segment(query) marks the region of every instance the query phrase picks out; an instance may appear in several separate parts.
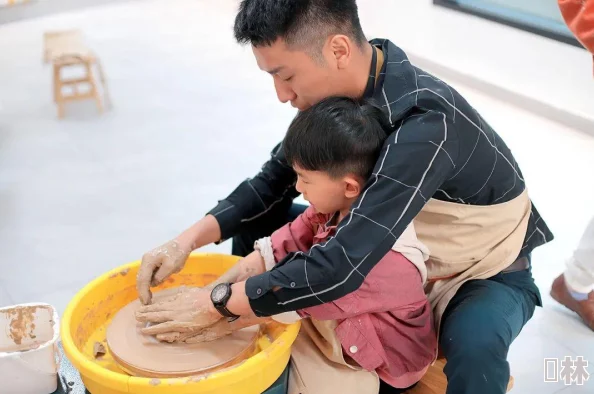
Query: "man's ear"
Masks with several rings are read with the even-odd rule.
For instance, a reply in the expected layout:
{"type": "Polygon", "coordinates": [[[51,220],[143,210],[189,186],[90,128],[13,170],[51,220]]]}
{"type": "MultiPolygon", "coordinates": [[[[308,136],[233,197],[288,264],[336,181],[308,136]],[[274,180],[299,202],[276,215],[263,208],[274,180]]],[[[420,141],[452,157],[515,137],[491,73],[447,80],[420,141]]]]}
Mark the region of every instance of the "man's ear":
{"type": "Polygon", "coordinates": [[[353,199],[359,196],[361,192],[362,188],[362,185],[356,177],[351,175],[347,175],[344,179],[345,185],[345,197],[349,199],[353,199]]]}
{"type": "Polygon", "coordinates": [[[331,37],[328,43],[329,49],[332,53],[333,59],[338,69],[342,69],[346,68],[349,64],[351,59],[352,47],[353,43],[347,36],[338,34],[331,37]]]}

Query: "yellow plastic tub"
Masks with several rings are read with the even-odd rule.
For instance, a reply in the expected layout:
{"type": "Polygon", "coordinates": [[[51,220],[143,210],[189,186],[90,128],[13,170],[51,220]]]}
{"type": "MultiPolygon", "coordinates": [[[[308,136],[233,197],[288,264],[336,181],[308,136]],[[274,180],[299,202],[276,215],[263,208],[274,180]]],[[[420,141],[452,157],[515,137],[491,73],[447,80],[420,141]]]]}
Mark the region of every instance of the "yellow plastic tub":
{"type": "MultiPolygon", "coordinates": [[[[273,384],[288,364],[291,346],[297,335],[300,327],[299,323],[287,326],[275,322],[268,324],[264,328],[265,335],[260,338],[255,354],[239,365],[229,369],[215,372],[209,375],[198,377],[167,379],[154,379],[131,377],[119,368],[109,353],[99,359],[93,357],[93,347],[96,341],[105,343],[105,331],[115,313],[130,302],[137,298],[135,283],[140,262],[136,261],[107,273],[88,284],[72,299],[63,316],[61,327],[61,335],[65,353],[72,363],[80,372],[84,384],[92,394],[122,394],[126,393],[143,394],[159,393],[184,394],[260,394],[273,384]]],[[[204,286],[217,278],[237,261],[239,257],[217,254],[192,254],[183,270],[154,291],[183,285],[204,286]]]]}

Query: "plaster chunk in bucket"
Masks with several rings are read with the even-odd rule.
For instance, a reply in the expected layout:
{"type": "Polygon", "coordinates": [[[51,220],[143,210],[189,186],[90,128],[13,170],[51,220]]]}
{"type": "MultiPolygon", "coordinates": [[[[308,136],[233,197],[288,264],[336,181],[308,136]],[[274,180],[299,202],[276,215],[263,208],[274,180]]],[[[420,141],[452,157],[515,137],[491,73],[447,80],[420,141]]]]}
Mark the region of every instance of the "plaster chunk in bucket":
{"type": "Polygon", "coordinates": [[[58,366],[56,344],[59,334],[58,316],[54,308],[47,304],[23,304],[15,306],[0,308],[0,380],[2,384],[2,389],[8,393],[29,394],[49,394],[57,389],[57,374],[58,366]]]}

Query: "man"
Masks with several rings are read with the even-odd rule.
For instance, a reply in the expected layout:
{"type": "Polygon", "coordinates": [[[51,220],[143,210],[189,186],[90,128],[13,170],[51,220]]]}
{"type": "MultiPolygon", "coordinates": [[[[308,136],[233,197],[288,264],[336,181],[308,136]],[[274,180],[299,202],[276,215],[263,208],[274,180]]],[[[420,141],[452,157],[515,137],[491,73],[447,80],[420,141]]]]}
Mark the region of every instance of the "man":
{"type": "MultiPolygon", "coordinates": [[[[554,280],[551,291],[551,296],[557,301],[569,309],[577,313],[588,327],[594,331],[594,219],[592,219],[587,228],[577,248],[567,263],[567,270],[554,280]]],[[[559,0],[561,12],[568,26],[587,50],[594,54],[594,0],[559,0]]]]}
{"type": "MultiPolygon", "coordinates": [[[[359,22],[355,0],[243,0],[235,22],[235,37],[239,43],[250,43],[259,67],[271,75],[280,101],[304,110],[327,96],[371,97],[382,106],[393,130],[383,148],[372,175],[349,215],[340,223],[334,237],[305,253],[299,252],[288,255],[273,270],[225,288],[213,298],[217,310],[229,316],[249,314],[268,316],[330,302],[356,290],[376,263],[386,254],[413,219],[419,238],[431,250],[427,290],[439,326],[441,351],[447,360],[448,393],[504,393],[509,379],[508,349],[541,300],[531,275],[530,254],[534,248],[554,238],[527,196],[523,176],[509,149],[482,117],[450,86],[410,64],[404,52],[388,40],[378,39],[367,42],[359,22]]],[[[143,303],[150,303],[149,285],[161,283],[168,275],[181,270],[190,251],[207,244],[233,238],[233,253],[243,255],[250,252],[254,241],[273,232],[288,220],[295,191],[296,175],[286,161],[280,144],[258,175],[242,184],[201,220],[174,240],[144,255],[137,285],[143,303]]],[[[212,305],[202,307],[203,297],[197,292],[157,305],[150,305],[142,312],[144,320],[162,324],[151,328],[154,334],[213,324],[212,305]]]]}

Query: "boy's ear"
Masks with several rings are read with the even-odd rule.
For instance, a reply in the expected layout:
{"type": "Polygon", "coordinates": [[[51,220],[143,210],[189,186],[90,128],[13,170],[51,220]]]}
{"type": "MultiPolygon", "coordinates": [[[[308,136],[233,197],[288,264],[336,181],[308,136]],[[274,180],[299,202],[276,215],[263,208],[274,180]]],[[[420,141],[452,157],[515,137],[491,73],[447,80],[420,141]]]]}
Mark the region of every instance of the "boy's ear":
{"type": "Polygon", "coordinates": [[[355,177],[351,175],[347,175],[344,179],[345,185],[345,197],[350,199],[358,197],[361,192],[362,186],[358,179],[355,177]]]}

